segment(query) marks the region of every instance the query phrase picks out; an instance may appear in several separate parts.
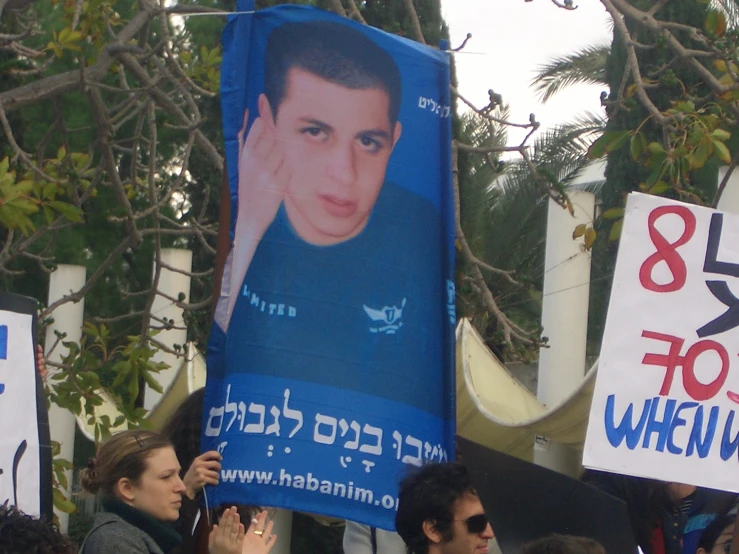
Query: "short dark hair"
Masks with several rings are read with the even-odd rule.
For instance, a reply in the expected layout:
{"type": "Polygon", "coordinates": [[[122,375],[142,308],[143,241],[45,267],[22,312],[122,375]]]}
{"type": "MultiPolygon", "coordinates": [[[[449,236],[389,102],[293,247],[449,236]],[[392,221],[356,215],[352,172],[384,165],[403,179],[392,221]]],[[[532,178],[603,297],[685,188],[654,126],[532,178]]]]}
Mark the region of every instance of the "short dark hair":
{"type": "Polygon", "coordinates": [[[75,554],[77,550],[73,542],[68,538],[61,534],[59,530],[53,523],[30,516],[6,504],[0,506],[0,554],[75,554]]]}
{"type": "Polygon", "coordinates": [[[423,529],[424,522],[432,521],[436,529],[442,536],[444,541],[450,541],[453,537],[454,504],[466,494],[476,495],[465,466],[457,462],[433,463],[425,465],[405,477],[400,485],[398,505],[395,521],[397,531],[405,543],[408,554],[427,554],[429,547],[428,540],[423,529]]]}
{"type": "Polygon", "coordinates": [[[720,515],[713,520],[703,531],[697,544],[697,548],[702,548],[708,552],[710,552],[714,547],[717,541],[722,534],[723,530],[732,524],[736,522],[736,515],[720,515]]]}
{"type": "Polygon", "coordinates": [[[149,457],[157,450],[164,448],[173,448],[171,441],[161,434],[156,432],[145,430],[127,430],[115,434],[98,448],[96,456],[88,462],[88,467],[82,470],[80,474],[80,480],[83,490],[93,494],[101,493],[104,497],[114,497],[116,486],[120,479],[126,478],[136,484],[147,467],[149,457]]]}
{"type": "Polygon", "coordinates": [[[598,542],[592,539],[578,536],[562,535],[555,535],[550,536],[532,541],[523,545],[520,550],[520,554],[605,554],[605,548],[598,542]]]}
{"type": "Polygon", "coordinates": [[[330,21],[289,22],[276,28],[269,35],[265,55],[265,94],[276,118],[279,107],[287,92],[287,75],[291,68],[300,68],[329,82],[351,89],[371,89],[378,88],[384,90],[389,96],[389,118],[392,126],[398,120],[401,97],[401,79],[399,70],[391,55],[364,34],[348,25],[330,21]]]}

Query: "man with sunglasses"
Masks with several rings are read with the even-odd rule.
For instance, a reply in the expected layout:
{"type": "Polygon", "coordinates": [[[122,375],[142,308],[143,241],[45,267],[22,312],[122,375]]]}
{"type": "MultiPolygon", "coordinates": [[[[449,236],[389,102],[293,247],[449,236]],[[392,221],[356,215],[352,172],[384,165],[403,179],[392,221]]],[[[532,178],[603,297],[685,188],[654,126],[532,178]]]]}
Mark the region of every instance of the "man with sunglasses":
{"type": "Polygon", "coordinates": [[[396,516],[396,528],[406,545],[409,554],[487,554],[489,540],[493,539],[494,535],[478,496],[470,481],[466,468],[457,462],[442,464],[428,464],[406,477],[400,485],[398,510],[396,516]]]}

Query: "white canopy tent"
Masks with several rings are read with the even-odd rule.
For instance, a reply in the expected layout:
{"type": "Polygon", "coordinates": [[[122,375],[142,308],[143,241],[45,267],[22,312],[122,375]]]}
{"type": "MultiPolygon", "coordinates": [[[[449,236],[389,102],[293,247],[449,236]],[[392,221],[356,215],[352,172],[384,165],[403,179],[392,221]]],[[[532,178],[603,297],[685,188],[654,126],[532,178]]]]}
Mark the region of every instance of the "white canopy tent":
{"type": "Polygon", "coordinates": [[[564,445],[579,449],[583,447],[597,369],[597,361],[588,372],[579,387],[559,404],[549,407],[544,405],[514,377],[487,347],[483,340],[468,320],[464,319],[458,323],[456,345],[457,431],[459,435],[482,445],[529,461],[533,461],[533,449],[536,436],[540,435],[564,445]]]}

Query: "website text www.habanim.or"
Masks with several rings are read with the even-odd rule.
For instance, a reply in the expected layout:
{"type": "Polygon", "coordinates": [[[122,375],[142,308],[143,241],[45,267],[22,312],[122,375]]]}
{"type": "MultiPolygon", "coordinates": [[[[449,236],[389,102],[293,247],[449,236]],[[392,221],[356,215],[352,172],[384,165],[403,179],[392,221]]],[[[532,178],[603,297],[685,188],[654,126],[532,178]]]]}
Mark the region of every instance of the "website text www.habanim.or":
{"type": "Polygon", "coordinates": [[[348,499],[377,506],[381,506],[386,509],[397,509],[397,499],[391,495],[384,495],[380,498],[375,495],[373,491],[365,488],[355,487],[353,482],[344,483],[318,479],[310,472],[306,475],[294,474],[288,474],[284,469],[280,469],[279,476],[275,476],[271,471],[224,469],[221,473],[221,480],[226,483],[262,484],[306,490],[348,499]]]}

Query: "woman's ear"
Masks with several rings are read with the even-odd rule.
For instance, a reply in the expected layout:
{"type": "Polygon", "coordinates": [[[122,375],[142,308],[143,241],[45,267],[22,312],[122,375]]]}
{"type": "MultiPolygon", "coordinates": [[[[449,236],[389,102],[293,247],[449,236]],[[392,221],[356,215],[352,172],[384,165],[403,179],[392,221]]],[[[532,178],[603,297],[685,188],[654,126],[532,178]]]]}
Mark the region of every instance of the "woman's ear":
{"type": "Polygon", "coordinates": [[[433,520],[427,520],[423,522],[422,527],[425,535],[429,540],[435,544],[440,544],[443,538],[441,534],[436,527],[436,522],[433,520]]]}
{"type": "Polygon", "coordinates": [[[115,490],[119,499],[127,503],[132,503],[135,499],[135,489],[130,479],[123,477],[116,483],[115,490]]]}

